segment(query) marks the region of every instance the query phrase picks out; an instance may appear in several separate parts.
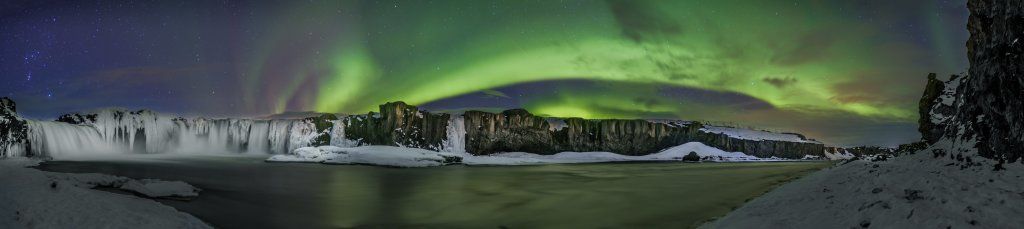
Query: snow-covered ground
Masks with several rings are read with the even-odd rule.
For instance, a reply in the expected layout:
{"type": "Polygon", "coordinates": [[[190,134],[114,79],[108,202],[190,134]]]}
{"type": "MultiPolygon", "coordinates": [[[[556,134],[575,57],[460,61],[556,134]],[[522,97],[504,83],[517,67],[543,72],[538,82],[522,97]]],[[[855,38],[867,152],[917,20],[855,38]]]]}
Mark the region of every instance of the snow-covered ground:
{"type": "Polygon", "coordinates": [[[154,180],[135,180],[122,177],[99,174],[71,174],[47,172],[25,167],[37,164],[39,161],[21,158],[0,159],[0,228],[211,228],[197,218],[155,201],[130,195],[119,194],[92,189],[97,186],[116,188],[152,197],[195,197],[199,190],[183,182],[173,182],[154,180]]]}
{"type": "Polygon", "coordinates": [[[563,152],[552,155],[542,155],[520,152],[501,153],[484,156],[477,156],[466,153],[437,152],[423,149],[388,146],[365,146],[346,148],[332,146],[310,147],[305,147],[294,150],[292,154],[282,155],[275,155],[267,159],[268,162],[302,162],[336,164],[363,164],[402,167],[425,167],[455,164],[478,165],[523,165],[569,163],[588,163],[638,161],[678,161],[691,152],[697,153],[703,160],[710,161],[782,161],[787,159],[771,158],[759,158],[738,152],[728,152],[696,142],[692,142],[664,150],[658,153],[641,156],[629,156],[607,152],[563,152]]]}
{"type": "Polygon", "coordinates": [[[859,160],[837,165],[782,186],[751,202],[714,222],[704,225],[705,228],[932,228],[962,228],[967,227],[990,228],[1020,228],[1024,221],[1024,182],[1020,182],[1024,174],[1024,167],[1019,163],[1008,164],[1005,171],[992,171],[996,162],[976,156],[969,148],[961,153],[946,141],[926,150],[881,161],[859,160]],[[944,149],[948,154],[936,156],[934,149],[944,149]]]}

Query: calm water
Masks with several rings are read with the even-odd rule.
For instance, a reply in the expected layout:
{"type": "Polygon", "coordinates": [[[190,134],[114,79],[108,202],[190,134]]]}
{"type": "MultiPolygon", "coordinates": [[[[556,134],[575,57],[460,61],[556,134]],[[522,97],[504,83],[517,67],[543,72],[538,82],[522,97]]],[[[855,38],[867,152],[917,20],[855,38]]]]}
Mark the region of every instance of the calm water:
{"type": "Polygon", "coordinates": [[[693,227],[728,211],[786,181],[827,166],[825,162],[723,163],[632,163],[498,167],[474,167],[458,166],[408,169],[336,165],[263,163],[261,158],[192,156],[176,158],[163,158],[146,161],[88,162],[57,161],[44,163],[40,169],[62,172],[97,172],[137,178],[153,178],[185,181],[204,189],[198,198],[189,202],[168,200],[162,202],[194,215],[215,226],[223,228],[283,227],[320,228],[376,227],[508,228],[567,227],[582,228],[621,227],[635,228],[652,227],[693,227]]]}

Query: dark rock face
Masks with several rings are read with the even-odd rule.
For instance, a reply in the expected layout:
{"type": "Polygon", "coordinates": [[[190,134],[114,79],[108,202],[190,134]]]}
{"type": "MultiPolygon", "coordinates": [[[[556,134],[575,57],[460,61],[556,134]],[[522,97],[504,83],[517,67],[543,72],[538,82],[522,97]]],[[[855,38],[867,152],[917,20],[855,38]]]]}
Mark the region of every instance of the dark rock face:
{"type": "Polygon", "coordinates": [[[345,138],[356,141],[360,144],[401,146],[434,150],[440,150],[444,141],[447,137],[447,127],[450,114],[434,114],[420,110],[414,106],[408,105],[403,102],[391,102],[379,106],[380,113],[371,112],[364,116],[351,116],[346,118],[345,125],[345,138]]]}
{"type": "Polygon", "coordinates": [[[466,151],[478,155],[500,152],[519,152],[546,153],[553,152],[559,149],[550,130],[550,124],[543,118],[535,116],[522,109],[514,109],[495,114],[481,111],[468,111],[463,114],[466,132],[466,151]]]}
{"type": "Polygon", "coordinates": [[[314,124],[316,131],[317,135],[310,140],[310,146],[322,146],[329,145],[331,141],[330,131],[335,127],[333,121],[338,120],[337,116],[333,114],[322,114],[319,116],[314,117],[310,117],[303,119],[307,122],[314,124]]]}
{"type": "Polygon", "coordinates": [[[658,152],[667,148],[690,142],[701,142],[710,146],[733,152],[741,152],[760,157],[801,158],[805,155],[823,156],[824,146],[819,143],[808,143],[764,140],[760,141],[734,138],[724,134],[710,133],[701,131],[703,124],[690,122],[679,122],[665,123],[642,120],[591,120],[578,118],[558,119],[546,119],[532,115],[525,110],[518,109],[497,113],[470,111],[465,113],[466,139],[466,151],[473,154],[484,155],[499,152],[525,152],[541,154],[552,154],[564,151],[586,152],[591,151],[604,151],[627,155],[644,155],[658,152]],[[556,127],[552,126],[549,121],[565,123],[556,127]]]}
{"type": "Polygon", "coordinates": [[[69,114],[64,114],[58,117],[55,121],[78,125],[79,124],[95,123],[97,118],[97,114],[86,114],[73,113],[69,114]]]}
{"type": "Polygon", "coordinates": [[[18,155],[28,151],[27,133],[28,135],[27,121],[19,117],[16,112],[16,105],[13,100],[3,96],[0,100],[0,158],[14,156],[32,156],[30,155],[18,155]]]}
{"type": "Polygon", "coordinates": [[[970,15],[967,28],[971,35],[967,42],[968,56],[971,65],[964,83],[958,91],[960,98],[957,99],[958,110],[951,124],[964,128],[967,132],[959,137],[963,139],[977,138],[977,147],[981,156],[1008,160],[1012,162],[1022,157],[1024,153],[1021,149],[1024,145],[1024,63],[1024,11],[1024,5],[1019,1],[995,0],[968,0],[970,15]]]}
{"type": "Polygon", "coordinates": [[[922,136],[922,140],[929,143],[933,143],[939,139],[942,136],[943,130],[937,127],[937,125],[931,121],[931,113],[936,104],[940,104],[937,100],[945,88],[945,83],[937,79],[935,73],[930,73],[928,76],[928,81],[923,95],[919,103],[919,131],[922,136]]]}

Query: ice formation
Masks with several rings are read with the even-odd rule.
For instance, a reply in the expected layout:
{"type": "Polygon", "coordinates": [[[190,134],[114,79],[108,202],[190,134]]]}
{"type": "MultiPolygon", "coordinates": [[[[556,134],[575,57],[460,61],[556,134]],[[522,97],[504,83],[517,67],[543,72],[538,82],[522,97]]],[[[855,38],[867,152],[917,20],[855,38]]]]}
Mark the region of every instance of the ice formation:
{"type": "Polygon", "coordinates": [[[146,111],[130,112],[120,110],[103,110],[95,114],[95,119],[78,124],[43,121],[29,121],[29,140],[32,154],[54,157],[103,153],[151,153],[174,152],[205,153],[235,152],[240,153],[286,153],[298,148],[308,146],[317,133],[315,125],[302,119],[284,120],[218,119],[195,118],[191,119],[169,117],[146,111]]]}

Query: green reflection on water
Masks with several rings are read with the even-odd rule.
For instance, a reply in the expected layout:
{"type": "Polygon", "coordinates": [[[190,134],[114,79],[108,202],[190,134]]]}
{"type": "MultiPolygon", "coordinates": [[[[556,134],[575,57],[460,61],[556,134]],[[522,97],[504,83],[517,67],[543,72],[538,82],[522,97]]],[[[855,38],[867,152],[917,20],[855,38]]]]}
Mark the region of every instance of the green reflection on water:
{"type": "Polygon", "coordinates": [[[457,166],[437,168],[405,169],[353,167],[341,167],[331,171],[329,182],[324,187],[323,213],[330,225],[340,227],[383,226],[496,228],[503,226],[511,228],[563,227],[692,227],[711,218],[723,215],[732,209],[786,181],[824,167],[829,163],[796,162],[792,163],[703,163],[697,164],[667,163],[559,165],[504,167],[471,167],[457,166]]]}

